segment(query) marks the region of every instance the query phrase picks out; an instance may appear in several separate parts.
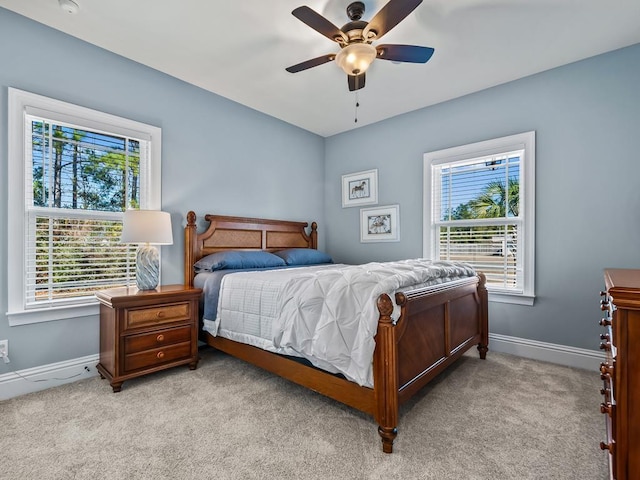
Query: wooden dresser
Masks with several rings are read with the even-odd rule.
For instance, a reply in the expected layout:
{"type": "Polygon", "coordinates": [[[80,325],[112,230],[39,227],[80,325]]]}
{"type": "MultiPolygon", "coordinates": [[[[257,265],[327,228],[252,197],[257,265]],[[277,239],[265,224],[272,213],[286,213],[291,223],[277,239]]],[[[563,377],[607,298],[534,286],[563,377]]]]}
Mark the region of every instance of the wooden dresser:
{"type": "Polygon", "coordinates": [[[602,292],[601,309],[606,313],[600,323],[606,330],[601,335],[601,349],[606,350],[606,360],[601,365],[600,371],[604,386],[601,392],[604,398],[600,408],[606,419],[607,440],[600,444],[600,448],[609,452],[610,478],[618,480],[633,480],[640,479],[640,270],[622,269],[606,269],[604,275],[606,290],[602,292]]]}
{"type": "Polygon", "coordinates": [[[178,285],[158,286],[155,290],[141,291],[134,287],[105,290],[97,292],[96,296],[100,302],[100,363],[96,366],[101,376],[109,380],[114,392],[120,392],[123,381],[175,366],[188,364],[191,369],[195,369],[198,361],[198,333],[200,289],[178,285]]]}

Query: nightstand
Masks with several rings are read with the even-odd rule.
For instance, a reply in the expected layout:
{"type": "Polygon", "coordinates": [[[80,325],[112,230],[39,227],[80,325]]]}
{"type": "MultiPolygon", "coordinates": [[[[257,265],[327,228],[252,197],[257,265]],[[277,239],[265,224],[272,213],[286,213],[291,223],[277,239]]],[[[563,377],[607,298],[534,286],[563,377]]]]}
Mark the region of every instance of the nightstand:
{"type": "Polygon", "coordinates": [[[154,372],[181,365],[188,365],[192,371],[198,366],[198,334],[200,289],[179,285],[158,286],[155,290],[139,290],[135,287],[116,288],[97,292],[96,296],[100,303],[100,362],[96,367],[102,378],[107,378],[114,392],[119,392],[124,381],[154,372]]]}

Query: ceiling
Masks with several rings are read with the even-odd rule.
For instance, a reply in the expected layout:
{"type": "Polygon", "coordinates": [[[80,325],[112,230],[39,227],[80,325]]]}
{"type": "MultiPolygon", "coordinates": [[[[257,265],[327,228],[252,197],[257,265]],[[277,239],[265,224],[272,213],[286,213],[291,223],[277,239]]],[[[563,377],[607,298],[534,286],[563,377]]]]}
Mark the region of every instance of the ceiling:
{"type": "MultiPolygon", "coordinates": [[[[346,75],[332,62],[294,74],[286,72],[284,68],[312,58],[339,51],[338,45],[315,31],[290,14],[295,7],[307,5],[339,27],[348,22],[346,7],[351,0],[182,0],[75,0],[80,8],[76,14],[69,14],[60,8],[57,0],[0,0],[0,6],[237,102],[325,137],[575,61],[640,42],[640,0],[426,0],[411,14],[386,35],[380,43],[412,44],[433,47],[436,51],[428,64],[412,64],[375,60],[368,71],[366,87],[358,92],[358,123],[354,122],[356,94],[348,91],[346,75]]],[[[387,0],[365,0],[366,11],[362,19],[368,22],[387,0]]]]}

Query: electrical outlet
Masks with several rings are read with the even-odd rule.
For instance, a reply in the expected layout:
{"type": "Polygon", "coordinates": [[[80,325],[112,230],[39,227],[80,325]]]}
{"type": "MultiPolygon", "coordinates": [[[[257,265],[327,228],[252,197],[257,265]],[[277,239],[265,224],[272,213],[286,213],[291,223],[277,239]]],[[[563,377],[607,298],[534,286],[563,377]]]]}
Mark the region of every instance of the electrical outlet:
{"type": "Polygon", "coordinates": [[[8,340],[0,340],[0,358],[8,357],[9,355],[8,344],[8,340]]]}

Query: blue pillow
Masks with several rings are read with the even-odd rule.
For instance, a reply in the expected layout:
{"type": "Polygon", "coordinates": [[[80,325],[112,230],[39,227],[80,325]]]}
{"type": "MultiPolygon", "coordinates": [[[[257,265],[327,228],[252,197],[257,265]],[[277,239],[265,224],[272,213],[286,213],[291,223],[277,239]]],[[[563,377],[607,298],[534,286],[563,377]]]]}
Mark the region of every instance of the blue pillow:
{"type": "Polygon", "coordinates": [[[292,248],[274,252],[274,254],[283,259],[287,265],[313,265],[318,264],[333,263],[332,258],[324,252],[308,248],[292,248]]]}
{"type": "Polygon", "coordinates": [[[285,266],[286,264],[282,258],[265,251],[227,251],[223,252],[218,252],[204,257],[195,263],[194,267],[196,272],[212,271],[226,269],[240,269],[263,268],[285,266]]]}

